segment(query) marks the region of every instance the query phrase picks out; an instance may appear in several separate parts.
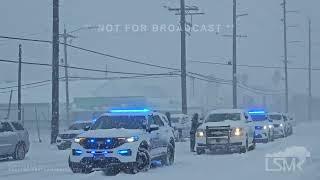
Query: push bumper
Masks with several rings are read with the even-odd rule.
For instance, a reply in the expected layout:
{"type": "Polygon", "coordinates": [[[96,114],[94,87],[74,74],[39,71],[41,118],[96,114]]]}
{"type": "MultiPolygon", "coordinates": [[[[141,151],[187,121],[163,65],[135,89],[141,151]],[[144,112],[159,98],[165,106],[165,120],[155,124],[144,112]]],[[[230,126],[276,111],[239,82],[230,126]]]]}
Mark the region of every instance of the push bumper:
{"type": "Polygon", "coordinates": [[[213,151],[220,150],[227,151],[231,151],[231,152],[235,151],[239,151],[243,145],[243,143],[241,142],[234,142],[232,143],[223,143],[209,144],[201,143],[197,143],[197,145],[196,149],[202,151],[208,150],[213,151]]]}
{"type": "Polygon", "coordinates": [[[112,157],[105,157],[97,159],[93,157],[83,157],[80,162],[74,162],[69,159],[69,166],[75,168],[81,168],[79,169],[88,168],[94,170],[98,170],[105,169],[111,167],[120,168],[124,168],[129,167],[135,164],[135,162],[129,162],[125,163],[121,162],[118,158],[112,157]]]}

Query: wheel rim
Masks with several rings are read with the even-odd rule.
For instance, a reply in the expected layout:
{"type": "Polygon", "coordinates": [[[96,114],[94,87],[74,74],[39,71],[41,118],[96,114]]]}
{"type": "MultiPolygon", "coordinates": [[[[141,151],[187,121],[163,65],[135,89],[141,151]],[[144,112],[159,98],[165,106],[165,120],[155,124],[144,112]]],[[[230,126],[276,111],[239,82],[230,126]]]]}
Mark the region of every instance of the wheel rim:
{"type": "Polygon", "coordinates": [[[137,164],[137,169],[140,171],[146,169],[146,167],[147,167],[149,163],[148,164],[149,159],[148,161],[148,155],[147,157],[146,153],[142,152],[139,152],[137,156],[137,162],[136,160],[137,164]]]}

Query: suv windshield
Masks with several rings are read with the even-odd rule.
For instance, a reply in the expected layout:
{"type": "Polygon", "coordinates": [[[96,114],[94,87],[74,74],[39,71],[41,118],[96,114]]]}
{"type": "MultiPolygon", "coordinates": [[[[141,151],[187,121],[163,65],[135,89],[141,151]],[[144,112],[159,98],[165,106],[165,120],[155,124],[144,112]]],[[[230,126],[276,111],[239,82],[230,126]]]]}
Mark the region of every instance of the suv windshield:
{"type": "Polygon", "coordinates": [[[74,123],[76,124],[72,124],[69,128],[69,130],[83,130],[86,126],[90,126],[93,124],[89,123],[74,123]]]}
{"type": "Polygon", "coordinates": [[[146,124],[146,120],[145,116],[103,116],[99,118],[92,127],[91,129],[93,130],[100,129],[112,129],[116,128],[117,129],[121,128],[128,129],[144,129],[144,128],[146,124]]]}
{"type": "Polygon", "coordinates": [[[281,120],[282,118],[282,116],[278,114],[274,114],[276,115],[269,115],[269,118],[272,120],[281,120]]]}
{"type": "Polygon", "coordinates": [[[221,113],[217,114],[210,114],[207,118],[205,122],[221,122],[227,120],[237,121],[241,120],[240,115],[240,113],[221,113]]]}

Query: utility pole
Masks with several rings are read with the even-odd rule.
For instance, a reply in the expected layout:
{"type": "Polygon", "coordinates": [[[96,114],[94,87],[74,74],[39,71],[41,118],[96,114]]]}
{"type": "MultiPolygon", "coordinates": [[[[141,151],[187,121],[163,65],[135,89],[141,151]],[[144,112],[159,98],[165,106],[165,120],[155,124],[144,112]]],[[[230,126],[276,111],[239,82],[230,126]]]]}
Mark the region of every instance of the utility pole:
{"type": "Polygon", "coordinates": [[[53,34],[52,39],[53,37],[52,44],[52,112],[51,131],[51,144],[54,144],[58,135],[59,131],[59,0],[53,0],[53,34]]]}
{"type": "Polygon", "coordinates": [[[233,78],[233,108],[236,109],[237,107],[237,43],[236,45],[237,41],[237,21],[237,1],[235,0],[233,0],[233,61],[232,66],[233,64],[233,70],[232,74],[233,78]]]}
{"type": "Polygon", "coordinates": [[[289,109],[289,102],[288,85],[288,65],[287,48],[287,30],[286,13],[287,13],[286,8],[286,0],[283,0],[283,17],[284,35],[284,60],[285,82],[285,112],[288,113],[289,109]]]}
{"type": "Polygon", "coordinates": [[[10,93],[10,95],[8,107],[7,117],[4,119],[9,120],[10,118],[11,106],[12,102],[12,98],[13,90],[11,90],[10,93]]]}
{"type": "Polygon", "coordinates": [[[66,120],[69,124],[70,116],[69,118],[70,114],[70,109],[69,92],[69,81],[68,64],[67,47],[67,39],[68,37],[66,28],[64,28],[64,32],[63,36],[64,42],[64,61],[65,69],[64,67],[65,73],[65,85],[66,101],[66,120]]]}
{"type": "Polygon", "coordinates": [[[187,94],[186,75],[186,27],[185,6],[185,0],[180,0],[180,11],[181,9],[180,16],[181,35],[181,87],[182,105],[182,112],[183,114],[187,114],[187,94]]]}
{"type": "Polygon", "coordinates": [[[187,104],[187,79],[186,60],[186,25],[192,26],[192,23],[187,23],[186,20],[186,15],[190,15],[192,20],[192,15],[201,15],[205,13],[190,12],[193,11],[199,11],[199,8],[195,6],[187,6],[186,8],[185,1],[186,0],[180,0],[180,8],[168,8],[169,11],[177,11],[176,15],[180,15],[181,38],[181,91],[182,107],[182,111],[183,115],[188,113],[187,104]]]}
{"type": "Polygon", "coordinates": [[[309,18],[308,22],[309,30],[308,34],[309,42],[308,53],[309,57],[308,70],[308,120],[311,121],[312,119],[312,88],[311,69],[312,63],[311,65],[312,55],[312,50],[311,33],[311,19],[309,18]]]}
{"type": "Polygon", "coordinates": [[[22,46],[23,45],[19,44],[19,60],[18,75],[18,121],[21,121],[22,120],[21,116],[22,118],[21,103],[21,81],[22,71],[21,66],[22,62],[21,64],[22,60],[22,46]]]}

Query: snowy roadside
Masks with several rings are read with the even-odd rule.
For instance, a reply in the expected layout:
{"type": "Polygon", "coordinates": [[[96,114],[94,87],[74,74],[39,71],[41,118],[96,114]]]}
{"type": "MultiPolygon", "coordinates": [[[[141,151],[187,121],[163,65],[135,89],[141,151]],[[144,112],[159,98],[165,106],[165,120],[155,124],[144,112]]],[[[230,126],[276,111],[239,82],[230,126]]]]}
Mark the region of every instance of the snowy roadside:
{"type": "Polygon", "coordinates": [[[256,150],[250,152],[246,154],[224,154],[222,155],[210,154],[198,156],[189,152],[189,142],[177,143],[176,154],[176,161],[174,165],[170,167],[162,167],[154,168],[144,173],[140,173],[136,175],[132,175],[120,174],[114,177],[106,177],[100,172],[96,172],[89,174],[74,174],[68,169],[67,160],[69,151],[59,151],[53,146],[48,145],[45,143],[33,143],[26,159],[22,161],[0,161],[0,179],[12,180],[25,179],[23,180],[40,179],[67,179],[71,180],[76,179],[104,179],[123,180],[135,178],[145,180],[150,179],[154,180],[167,179],[181,179],[185,180],[192,179],[247,179],[256,179],[263,180],[267,179],[280,180],[299,180],[301,179],[314,180],[320,179],[320,144],[318,138],[318,132],[320,128],[320,123],[314,123],[310,124],[302,124],[297,127],[293,135],[284,139],[279,139],[272,143],[266,144],[258,144],[256,150]],[[265,156],[268,154],[273,154],[285,151],[287,148],[292,149],[292,147],[303,147],[310,152],[311,156],[302,167],[302,171],[298,170],[291,172],[275,172],[266,170],[266,160],[265,156]]]}

